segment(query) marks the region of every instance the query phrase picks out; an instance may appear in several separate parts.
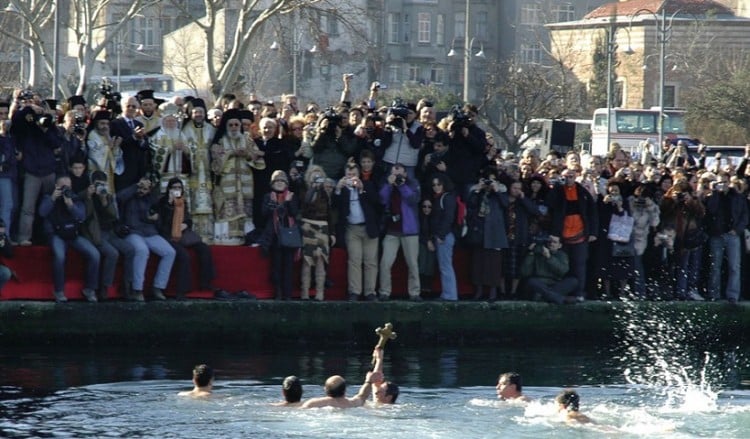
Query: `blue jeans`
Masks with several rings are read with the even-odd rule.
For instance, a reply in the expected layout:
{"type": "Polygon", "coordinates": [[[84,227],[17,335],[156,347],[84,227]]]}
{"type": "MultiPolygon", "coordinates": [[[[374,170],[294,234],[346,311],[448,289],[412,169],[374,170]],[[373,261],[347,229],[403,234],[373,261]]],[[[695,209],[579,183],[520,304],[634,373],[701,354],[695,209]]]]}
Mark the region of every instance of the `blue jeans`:
{"type": "Polygon", "coordinates": [[[740,278],[741,252],[740,237],[735,234],[725,233],[719,236],[712,236],[709,241],[709,250],[710,264],[708,282],[708,295],[710,298],[717,299],[721,297],[721,270],[723,257],[726,256],[727,262],[727,284],[725,294],[727,300],[739,300],[740,294],[740,278]]]}
{"type": "Polygon", "coordinates": [[[587,270],[589,241],[585,241],[577,244],[565,244],[563,248],[569,259],[569,270],[568,274],[574,276],[578,281],[578,290],[576,295],[584,298],[586,294],[585,290],[587,283],[587,270]]]}
{"type": "Polygon", "coordinates": [[[683,250],[676,258],[676,269],[674,274],[676,281],[676,294],[677,298],[683,299],[687,298],[688,286],[697,292],[699,276],[702,259],[702,247],[690,250],[683,250]]]}
{"type": "Polygon", "coordinates": [[[156,235],[145,237],[134,233],[130,233],[125,240],[132,245],[135,251],[133,266],[133,280],[132,289],[135,291],[143,291],[145,276],[149,253],[152,252],[160,257],[160,261],[158,265],[153,284],[154,288],[165,289],[168,283],[171,270],[175,259],[176,253],[174,249],[163,237],[156,235]]]}
{"type": "Polygon", "coordinates": [[[10,280],[12,276],[12,272],[11,271],[8,267],[4,265],[0,265],[0,291],[4,285],[10,280]]]}
{"type": "Polygon", "coordinates": [[[7,235],[10,236],[12,216],[12,212],[15,206],[15,186],[10,178],[0,178],[0,217],[6,225],[7,235]]]}
{"type": "Polygon", "coordinates": [[[457,284],[456,277],[453,265],[453,251],[455,240],[453,233],[448,233],[445,238],[442,244],[436,242],[436,250],[442,288],[442,292],[440,298],[444,300],[458,301],[457,284]]]}
{"type": "Polygon", "coordinates": [[[106,246],[116,251],[111,267],[107,265],[109,263],[104,261],[105,257],[102,251],[102,286],[107,287],[112,285],[115,272],[118,255],[122,256],[122,282],[132,283],[133,277],[133,265],[135,253],[133,246],[124,239],[117,236],[112,230],[102,232],[102,246],[106,246]]]}
{"type": "Polygon", "coordinates": [[[84,257],[86,269],[84,288],[94,290],[98,289],[98,284],[100,260],[100,255],[94,245],[84,237],[78,236],[74,240],[68,241],[62,239],[56,235],[52,235],[50,239],[50,245],[53,255],[52,263],[54,288],[56,292],[64,292],[65,274],[64,272],[67,247],[70,246],[80,253],[84,257]]]}

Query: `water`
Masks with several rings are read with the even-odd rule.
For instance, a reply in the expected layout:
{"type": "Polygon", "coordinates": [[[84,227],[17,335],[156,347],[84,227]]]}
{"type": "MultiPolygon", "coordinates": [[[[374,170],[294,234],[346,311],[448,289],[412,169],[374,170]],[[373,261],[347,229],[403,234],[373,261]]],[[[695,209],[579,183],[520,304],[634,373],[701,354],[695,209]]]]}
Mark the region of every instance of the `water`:
{"type": "Polygon", "coordinates": [[[302,377],[305,398],[322,395],[322,382],[332,374],[342,374],[350,383],[348,395],[356,393],[370,364],[370,350],[356,345],[328,347],[279,345],[262,348],[239,346],[226,347],[180,346],[144,349],[35,347],[2,350],[0,359],[0,438],[52,437],[239,438],[289,438],[298,437],[363,438],[386,434],[391,437],[430,438],[558,437],[566,433],[585,438],[617,437],[682,438],[705,437],[750,437],[750,364],[745,355],[748,346],[726,345],[712,328],[710,316],[626,304],[615,316],[617,343],[585,344],[573,338],[553,346],[511,346],[502,344],[480,347],[440,347],[406,348],[393,341],[387,346],[385,376],[401,385],[402,392],[397,405],[343,410],[328,409],[298,410],[270,406],[280,399],[280,383],[285,375],[294,374],[302,377]],[[205,362],[214,366],[218,380],[213,397],[203,401],[176,396],[178,392],[192,388],[189,380],[193,364],[205,362]],[[562,387],[576,387],[581,397],[581,411],[594,419],[595,425],[570,426],[561,418],[553,399],[562,387]],[[494,385],[499,373],[512,370],[523,373],[525,394],[534,400],[525,406],[496,400],[494,385]]]}

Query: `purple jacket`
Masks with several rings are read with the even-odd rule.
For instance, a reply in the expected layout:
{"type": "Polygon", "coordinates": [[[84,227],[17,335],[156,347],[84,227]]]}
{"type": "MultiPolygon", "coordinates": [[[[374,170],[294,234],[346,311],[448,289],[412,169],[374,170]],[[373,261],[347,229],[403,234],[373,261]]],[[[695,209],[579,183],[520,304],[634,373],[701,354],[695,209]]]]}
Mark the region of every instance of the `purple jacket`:
{"type": "MultiPolygon", "coordinates": [[[[417,235],[419,232],[418,207],[420,197],[418,189],[417,182],[408,178],[406,183],[402,184],[397,187],[401,196],[401,213],[402,231],[404,235],[417,235]]],[[[386,210],[390,207],[391,197],[394,186],[385,181],[379,192],[381,202],[386,210]]]]}

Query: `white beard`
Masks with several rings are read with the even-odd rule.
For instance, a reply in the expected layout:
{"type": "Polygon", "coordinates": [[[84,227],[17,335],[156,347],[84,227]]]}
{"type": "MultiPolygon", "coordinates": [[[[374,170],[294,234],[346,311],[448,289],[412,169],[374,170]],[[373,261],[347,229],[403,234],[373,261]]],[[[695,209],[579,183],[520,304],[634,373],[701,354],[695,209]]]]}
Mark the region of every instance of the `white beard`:
{"type": "Polygon", "coordinates": [[[243,135],[244,134],[240,131],[236,131],[238,132],[227,132],[227,137],[233,140],[235,140],[240,139],[243,135]]]}
{"type": "Polygon", "coordinates": [[[169,139],[173,140],[177,140],[178,136],[180,135],[180,131],[179,128],[171,128],[173,129],[162,128],[164,132],[164,136],[165,134],[169,139]]]}

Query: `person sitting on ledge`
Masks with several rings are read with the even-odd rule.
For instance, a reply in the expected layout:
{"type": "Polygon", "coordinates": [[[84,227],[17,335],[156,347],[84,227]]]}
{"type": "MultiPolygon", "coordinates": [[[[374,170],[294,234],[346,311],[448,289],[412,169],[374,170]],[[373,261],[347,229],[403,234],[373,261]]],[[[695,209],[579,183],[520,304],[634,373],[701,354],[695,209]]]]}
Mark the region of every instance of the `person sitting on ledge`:
{"type": "Polygon", "coordinates": [[[593,421],[587,416],[579,412],[579,406],[580,398],[576,391],[571,389],[565,389],[558,394],[555,400],[558,405],[558,412],[564,412],[564,416],[567,423],[592,423],[593,421]]]}
{"type": "Polygon", "coordinates": [[[193,376],[192,380],[194,385],[193,389],[189,391],[185,391],[178,393],[178,396],[186,396],[196,398],[203,398],[208,397],[212,394],[212,390],[214,379],[214,372],[213,368],[205,364],[195,365],[193,372],[193,376]]]}
{"type": "Polygon", "coordinates": [[[515,372],[507,372],[502,374],[498,377],[498,381],[496,388],[497,395],[500,400],[518,402],[528,402],[532,399],[522,394],[522,380],[521,375],[515,372]]]}
{"type": "Polygon", "coordinates": [[[526,279],[527,288],[532,296],[532,300],[537,301],[543,299],[549,302],[560,304],[565,303],[576,303],[576,295],[568,298],[569,294],[576,292],[578,288],[578,282],[576,278],[571,276],[566,277],[569,267],[569,260],[567,254],[561,250],[562,244],[559,237],[550,235],[545,244],[538,244],[534,243],[530,245],[528,253],[524,259],[520,269],[522,277],[526,279]]]}
{"type": "Polygon", "coordinates": [[[331,376],[326,380],[324,388],[326,393],[325,397],[312,398],[303,403],[301,408],[319,408],[323,407],[350,408],[359,407],[365,404],[371,392],[372,383],[382,381],[382,373],[368,371],[366,375],[365,381],[356,395],[350,398],[346,398],[346,380],[342,377],[338,375],[331,376]]]}
{"type": "Polygon", "coordinates": [[[282,384],[282,395],[284,399],[283,401],[271,404],[275,406],[294,407],[299,407],[303,404],[301,400],[303,392],[302,388],[301,381],[297,376],[292,375],[285,378],[282,384]]]}

